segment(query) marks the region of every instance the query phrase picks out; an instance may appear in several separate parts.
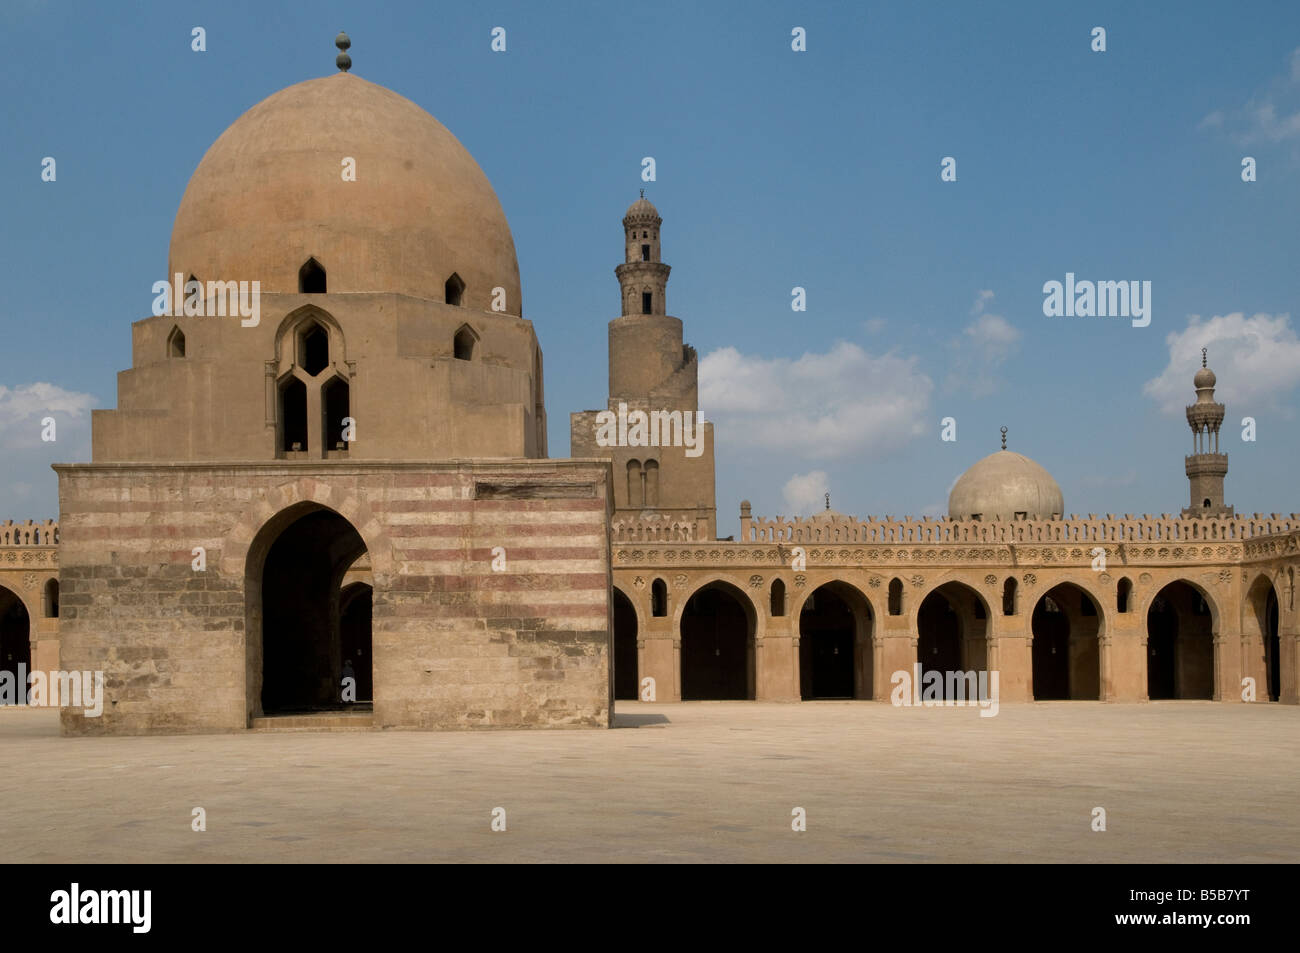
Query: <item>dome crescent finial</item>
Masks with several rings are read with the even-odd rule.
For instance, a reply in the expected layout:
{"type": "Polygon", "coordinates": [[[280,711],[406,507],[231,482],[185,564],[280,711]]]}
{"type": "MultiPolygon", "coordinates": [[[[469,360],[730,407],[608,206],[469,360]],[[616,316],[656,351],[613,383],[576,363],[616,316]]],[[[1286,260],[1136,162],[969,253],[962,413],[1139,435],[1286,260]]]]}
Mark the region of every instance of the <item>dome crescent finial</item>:
{"type": "Polygon", "coordinates": [[[1005,425],[1000,428],[1001,436],[1001,449],[1006,451],[1006,440],[1008,429],[1005,425]]]}

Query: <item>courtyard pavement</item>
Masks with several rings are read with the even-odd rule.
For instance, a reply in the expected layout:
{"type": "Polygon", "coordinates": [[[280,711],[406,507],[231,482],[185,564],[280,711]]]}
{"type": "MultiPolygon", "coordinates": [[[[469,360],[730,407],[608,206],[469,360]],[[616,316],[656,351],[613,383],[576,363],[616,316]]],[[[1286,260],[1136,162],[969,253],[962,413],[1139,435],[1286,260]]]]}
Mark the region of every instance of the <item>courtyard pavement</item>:
{"type": "Polygon", "coordinates": [[[616,730],[433,732],[404,731],[265,733],[133,738],[62,738],[52,710],[0,709],[0,861],[9,862],[854,862],[1300,862],[1300,707],[1199,702],[1003,704],[997,717],[981,718],[975,708],[902,708],[872,702],[621,704],[616,730]],[[206,832],[190,829],[195,806],[206,811],[206,832]],[[806,832],[791,830],[795,807],[806,810],[806,832]],[[490,829],[496,807],[505,808],[506,832],[490,829]],[[1106,811],[1106,831],[1091,830],[1095,807],[1106,811]]]}

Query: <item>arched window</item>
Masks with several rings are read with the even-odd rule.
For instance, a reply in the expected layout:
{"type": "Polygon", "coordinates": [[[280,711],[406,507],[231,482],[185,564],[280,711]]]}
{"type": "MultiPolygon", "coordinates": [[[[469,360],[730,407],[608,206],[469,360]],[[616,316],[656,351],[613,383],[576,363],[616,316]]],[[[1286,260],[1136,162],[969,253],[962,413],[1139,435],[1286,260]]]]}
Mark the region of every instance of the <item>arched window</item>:
{"type": "Polygon", "coordinates": [[[1203,508],[1207,509],[1211,507],[1211,501],[1208,497],[1203,500],[1203,508]]]}
{"type": "Polygon", "coordinates": [[[1013,616],[1016,612],[1017,582],[1014,577],[1009,577],[1005,580],[1003,592],[1003,602],[1002,611],[1004,616],[1013,616]]]}
{"type": "Polygon", "coordinates": [[[306,385],[296,377],[290,377],[280,386],[280,415],[282,439],[282,451],[304,451],[308,449],[307,404],[306,385]]]}
{"type": "Polygon", "coordinates": [[[167,342],[167,353],[170,358],[184,358],[186,355],[186,342],[184,333],[178,327],[174,327],[170,333],[167,342]]]}
{"type": "Polygon", "coordinates": [[[1129,610],[1129,604],[1132,588],[1132,582],[1126,577],[1119,579],[1117,587],[1117,613],[1127,613],[1129,610]]]}
{"type": "Polygon", "coordinates": [[[771,588],[771,615],[774,617],[780,617],[785,615],[785,585],[782,580],[778,579],[773,581],[771,588]]]}
{"type": "Polygon", "coordinates": [[[642,291],[642,314],[651,314],[653,297],[651,292],[647,291],[642,291]]]}
{"type": "Polygon", "coordinates": [[[350,389],[348,383],[340,377],[333,377],[323,386],[321,394],[322,412],[324,416],[322,431],[325,436],[325,451],[347,450],[348,446],[344,439],[344,419],[350,416],[350,389]]]}
{"type": "Polygon", "coordinates": [[[890,615],[897,616],[902,614],[903,589],[903,584],[900,579],[895,578],[889,583],[888,598],[888,612],[890,615]]]}
{"type": "Polygon", "coordinates": [[[629,507],[639,507],[644,505],[644,487],[642,467],[639,460],[629,460],[627,464],[627,498],[629,507]]]}
{"type": "Polygon", "coordinates": [[[657,506],[659,502],[659,463],[655,460],[647,460],[644,465],[645,487],[645,505],[652,507],[657,506]]]}
{"type": "Polygon", "coordinates": [[[445,303],[449,305],[458,306],[462,305],[465,284],[458,274],[454,273],[446,280],[444,291],[445,303]]]}
{"type": "Polygon", "coordinates": [[[667,615],[667,593],[666,584],[663,579],[655,579],[652,584],[651,589],[651,615],[657,617],[663,617],[667,615]]]}
{"type": "Polygon", "coordinates": [[[329,366],[329,335],[325,328],[314,321],[307,321],[298,332],[298,355],[297,362],[308,375],[315,376],[329,366]]]}
{"type": "Polygon", "coordinates": [[[454,337],[453,348],[454,357],[458,360],[470,361],[474,359],[478,341],[478,336],[469,325],[462,325],[454,337]]]}
{"type": "Polygon", "coordinates": [[[45,584],[43,594],[43,613],[46,618],[59,618],[59,583],[57,579],[50,578],[45,584]]]}
{"type": "Polygon", "coordinates": [[[323,294],[327,292],[326,273],[323,267],[312,256],[301,266],[298,276],[299,292],[306,294],[323,294]]]}

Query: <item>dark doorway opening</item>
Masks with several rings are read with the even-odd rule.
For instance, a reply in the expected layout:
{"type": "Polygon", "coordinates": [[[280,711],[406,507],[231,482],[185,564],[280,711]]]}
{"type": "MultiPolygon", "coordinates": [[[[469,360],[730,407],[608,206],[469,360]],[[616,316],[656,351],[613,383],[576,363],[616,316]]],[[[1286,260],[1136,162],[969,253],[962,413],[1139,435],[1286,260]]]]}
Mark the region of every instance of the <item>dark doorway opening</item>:
{"type": "Polygon", "coordinates": [[[943,594],[935,590],[926,597],[918,611],[918,660],[922,667],[922,685],[926,684],[926,672],[938,671],[945,698],[948,687],[947,672],[963,671],[961,646],[962,630],[961,620],[955,608],[943,594]]]}
{"type": "Polygon", "coordinates": [[[1281,684],[1279,621],[1279,605],[1275,589],[1270,586],[1266,602],[1263,635],[1267,685],[1267,696],[1270,701],[1279,701],[1281,684]]]}
{"type": "Polygon", "coordinates": [[[857,622],[852,608],[846,600],[827,587],[822,587],[812,593],[801,609],[799,623],[801,697],[805,699],[854,698],[855,644],[857,622]]]}
{"type": "Polygon", "coordinates": [[[750,615],[730,587],[712,586],[695,593],[684,608],[681,625],[681,696],[683,700],[724,700],[753,698],[753,626],[750,615]]]}
{"type": "Polygon", "coordinates": [[[1035,700],[1061,700],[1070,698],[1069,673],[1069,645],[1070,625],[1065,609],[1048,594],[1037,602],[1031,620],[1033,637],[1032,650],[1032,676],[1033,696],[1035,700]]]}
{"type": "Polygon", "coordinates": [[[1201,593],[1189,583],[1178,581],[1163,587],[1152,602],[1147,618],[1148,697],[1153,700],[1168,699],[1211,699],[1213,695],[1214,650],[1211,612],[1201,593]]]}
{"type": "Polygon", "coordinates": [[[356,593],[343,606],[340,588],[345,571],[366,550],[361,537],[348,521],[330,509],[307,507],[281,530],[268,549],[262,569],[260,591],[262,668],[261,707],[265,714],[347,709],[355,707],[343,699],[345,636],[360,699],[363,685],[367,695],[373,695],[369,632],[370,594],[356,593]],[[344,609],[351,608],[345,628],[344,609]],[[359,598],[363,603],[351,606],[359,598]]]}
{"type": "Polygon", "coordinates": [[[13,679],[14,702],[25,703],[27,690],[26,675],[30,673],[31,660],[30,655],[31,628],[29,615],[22,600],[10,590],[0,587],[0,670],[10,673],[13,679]],[[24,668],[20,674],[19,665],[24,668]]]}
{"type": "Polygon", "coordinates": [[[352,583],[340,593],[340,633],[342,665],[340,675],[340,685],[349,677],[355,679],[353,696],[357,704],[371,703],[373,698],[372,633],[372,587],[364,583],[352,583]]]}
{"type": "Polygon", "coordinates": [[[637,621],[635,609],[628,597],[619,590],[614,588],[614,695],[616,700],[637,700],[639,693],[637,646],[637,621]]]}

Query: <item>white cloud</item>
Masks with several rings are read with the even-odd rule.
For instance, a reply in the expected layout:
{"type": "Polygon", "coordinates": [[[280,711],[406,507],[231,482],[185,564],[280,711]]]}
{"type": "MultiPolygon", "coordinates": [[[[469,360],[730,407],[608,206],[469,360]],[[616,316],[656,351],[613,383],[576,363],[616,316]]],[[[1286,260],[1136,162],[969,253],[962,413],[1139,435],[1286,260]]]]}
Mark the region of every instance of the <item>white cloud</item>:
{"type": "Polygon", "coordinates": [[[827,473],[819,469],[805,474],[792,476],[783,487],[783,496],[787,513],[793,516],[809,516],[825,507],[825,495],[830,488],[827,473]]]}
{"type": "Polygon", "coordinates": [[[1243,145],[1280,142],[1300,136],[1300,47],[1291,53],[1287,74],[1276,77],[1237,109],[1217,109],[1207,114],[1198,124],[1197,128],[1223,130],[1236,142],[1243,145]]]}
{"type": "Polygon", "coordinates": [[[51,462],[72,462],[88,459],[90,454],[90,410],[96,402],[92,395],[69,390],[46,381],[12,387],[0,386],[0,486],[5,487],[4,505],[0,517],[17,519],[54,517],[58,511],[56,474],[50,469],[51,462]],[[42,441],[44,417],[54,417],[56,441],[42,441]]]}
{"type": "Polygon", "coordinates": [[[863,322],[863,328],[869,334],[877,334],[884,330],[887,325],[886,319],[879,317],[874,317],[863,322]]]}
{"type": "Polygon", "coordinates": [[[85,423],[95,400],[91,395],[68,390],[46,381],[9,388],[0,384],[0,448],[7,450],[31,448],[41,446],[41,419],[52,416],[56,422],[56,432],[68,423],[85,423]]]}
{"type": "Polygon", "coordinates": [[[948,345],[954,356],[945,383],[949,390],[964,391],[975,397],[987,396],[999,389],[1002,379],[999,368],[1018,348],[1022,333],[1003,317],[986,311],[994,296],[994,292],[986,289],[978,293],[971,312],[976,318],[948,345]]]}
{"type": "Polygon", "coordinates": [[[1143,392],[1156,401],[1164,413],[1182,415],[1184,407],[1196,399],[1192,379],[1201,364],[1201,347],[1208,347],[1209,365],[1217,376],[1215,399],[1229,405],[1229,415],[1249,415],[1262,409],[1277,409],[1286,394],[1300,384],[1300,342],[1287,314],[1272,315],[1261,313],[1248,318],[1241,311],[1204,320],[1193,315],[1183,331],[1170,333],[1166,338],[1170,363],[1158,376],[1146,382],[1143,392]]]}
{"type": "Polygon", "coordinates": [[[737,447],[794,454],[806,458],[835,459],[866,450],[885,451],[923,433],[930,425],[927,414],[933,383],[917,368],[917,357],[900,357],[893,353],[874,356],[851,342],[838,342],[827,353],[807,353],[797,359],[747,356],[731,346],[706,354],[700,365],[700,406],[709,419],[718,422],[719,439],[737,447]]]}

